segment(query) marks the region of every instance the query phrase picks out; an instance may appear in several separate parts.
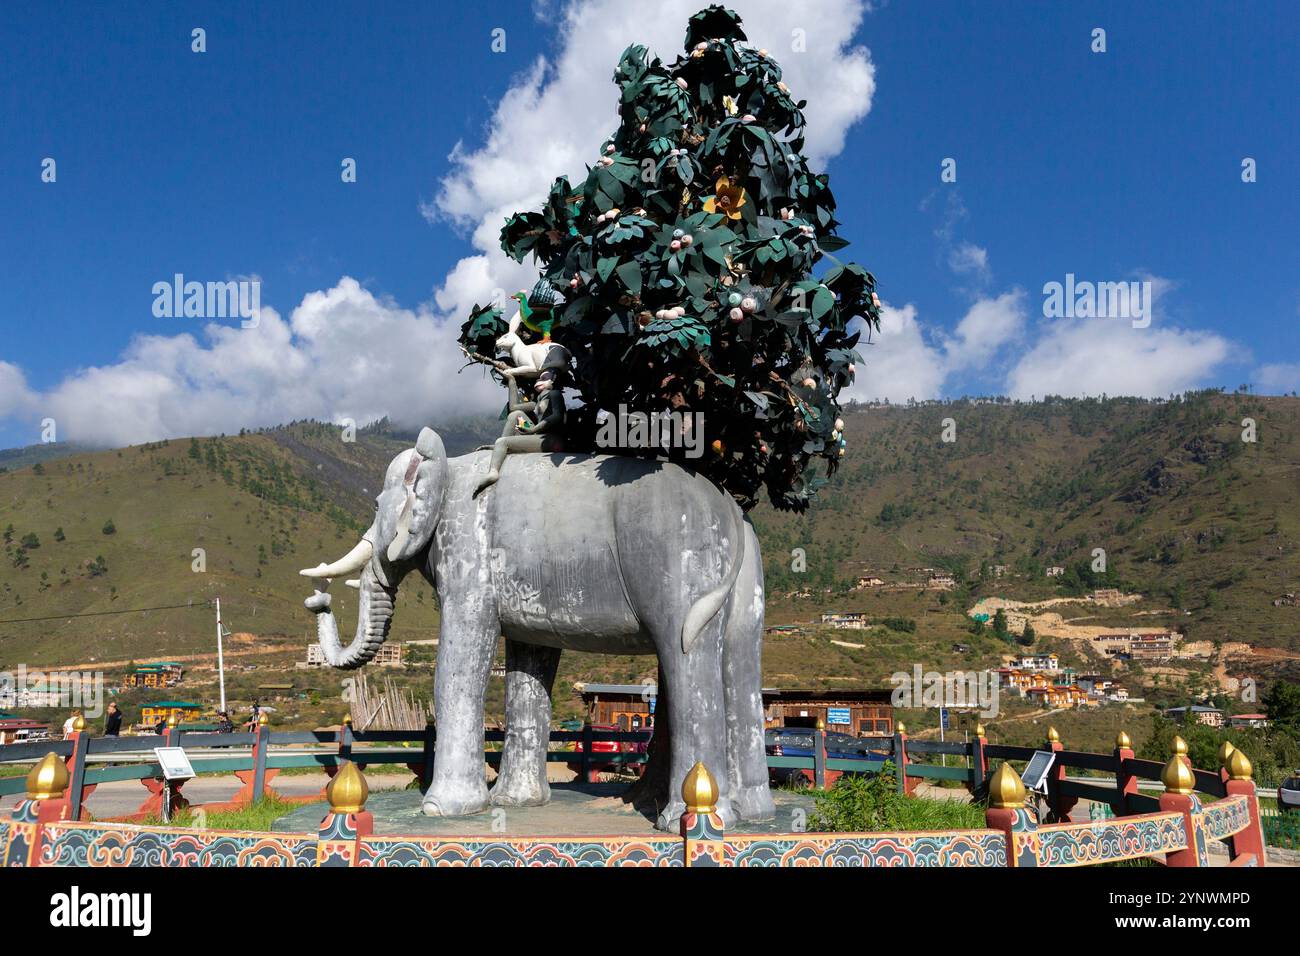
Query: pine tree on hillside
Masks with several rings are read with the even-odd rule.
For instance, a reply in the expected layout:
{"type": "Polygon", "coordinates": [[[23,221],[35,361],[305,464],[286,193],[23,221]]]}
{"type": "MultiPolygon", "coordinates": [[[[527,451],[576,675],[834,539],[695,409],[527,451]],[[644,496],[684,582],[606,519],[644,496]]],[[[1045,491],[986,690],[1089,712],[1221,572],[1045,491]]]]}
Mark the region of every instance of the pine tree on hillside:
{"type": "MultiPolygon", "coordinates": [[[[847,331],[852,319],[878,330],[879,308],[874,276],[856,264],[838,262],[831,253],[843,248],[827,176],[811,170],[804,156],[804,116],[771,56],[746,45],[740,17],[714,5],[689,18],[684,56],[666,64],[637,44],[624,51],[613,78],[620,90],[619,125],[582,183],[573,187],[565,176],[555,180],[543,209],[512,215],[502,229],[502,249],[521,262],[530,252],[542,266],[535,310],[523,300],[524,339],[548,336],[569,350],[583,407],[569,413],[567,436],[573,448],[596,448],[598,411],[703,413],[705,456],[693,461],[679,448],[669,454],[704,473],[748,509],[764,485],[777,508],[801,510],[834,470],[846,446],[836,396],[854,380],[859,333],[847,331]],[[834,263],[815,277],[812,270],[825,259],[834,263]],[[553,289],[565,297],[549,307],[553,289]]],[[[505,326],[499,307],[476,307],[462,328],[461,344],[471,353],[489,353],[505,326]]]]}

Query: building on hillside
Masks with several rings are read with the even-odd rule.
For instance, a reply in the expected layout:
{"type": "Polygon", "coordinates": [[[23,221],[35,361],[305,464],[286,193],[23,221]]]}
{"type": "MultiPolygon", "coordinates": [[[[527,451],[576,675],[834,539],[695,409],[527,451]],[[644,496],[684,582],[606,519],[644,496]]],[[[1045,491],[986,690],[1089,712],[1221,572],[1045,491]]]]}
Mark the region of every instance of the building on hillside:
{"type": "Polygon", "coordinates": [[[1105,656],[1121,660],[1156,661],[1167,660],[1175,655],[1175,642],[1180,636],[1169,631],[1153,632],[1137,632],[1125,632],[1103,633],[1092,638],[1095,649],[1105,656]]]}
{"type": "Polygon", "coordinates": [[[856,583],[855,589],[877,588],[885,585],[885,580],[875,576],[865,576],[859,578],[856,583]]]}
{"type": "Polygon", "coordinates": [[[159,721],[166,722],[174,714],[178,721],[191,720],[199,716],[202,711],[202,707],[199,703],[177,700],[164,700],[141,706],[141,721],[139,726],[146,731],[152,731],[159,721]]]}
{"type": "Polygon", "coordinates": [[[1047,709],[1059,709],[1070,708],[1073,704],[1072,697],[1068,689],[1050,685],[1046,687],[1035,686],[1029,689],[1027,693],[1028,698],[1040,707],[1047,709]]]}
{"type": "Polygon", "coordinates": [[[1076,677],[1075,683],[1088,693],[1105,694],[1115,683],[1111,678],[1098,674],[1084,674],[1076,677]]]}
{"type": "Polygon", "coordinates": [[[1154,633],[1138,633],[1131,635],[1129,655],[1132,660],[1150,660],[1157,661],[1166,660],[1174,656],[1174,645],[1176,636],[1169,632],[1158,632],[1154,633]]]}
{"type": "Polygon", "coordinates": [[[1130,697],[1127,689],[1121,685],[1115,684],[1110,687],[1106,695],[1108,700],[1121,703],[1129,701],[1130,697]]]}
{"type": "Polygon", "coordinates": [[[1053,578],[1062,576],[1065,572],[1065,568],[1060,566],[1051,566],[1046,569],[1046,577],[1053,578]]]}
{"type": "Polygon", "coordinates": [[[937,590],[951,590],[956,588],[956,581],[954,576],[950,574],[934,574],[927,580],[926,589],[937,590]]]}
{"type": "Polygon", "coordinates": [[[184,667],[178,662],[154,662],[136,666],[124,679],[124,687],[162,688],[179,684],[183,681],[184,667]]]}
{"type": "Polygon", "coordinates": [[[1008,571],[1008,566],[999,564],[997,565],[991,565],[991,571],[994,578],[1001,578],[1007,575],[1008,571]]]}
{"type": "Polygon", "coordinates": [[[765,627],[765,634],[782,634],[797,635],[803,633],[803,629],[797,625],[789,624],[791,625],[774,625],[765,627]]]}
{"type": "MultiPolygon", "coordinates": [[[[379,648],[371,662],[374,666],[402,666],[404,662],[403,645],[397,642],[386,642],[379,648]]],[[[296,668],[303,669],[326,666],[327,662],[323,651],[318,643],[310,643],[307,648],[307,661],[294,663],[296,668]]]]}
{"type": "Polygon", "coordinates": [[[1194,721],[1215,728],[1222,727],[1224,723],[1224,714],[1221,709],[1200,705],[1194,705],[1190,707],[1176,707],[1166,709],[1163,713],[1166,718],[1186,722],[1194,721]]]}
{"type": "Polygon", "coordinates": [[[1269,725],[1269,721],[1266,714],[1238,714],[1236,715],[1229,715],[1227,719],[1230,727],[1236,729],[1250,728],[1255,729],[1267,729],[1269,725]]]}
{"type": "Polygon", "coordinates": [[[1110,606],[1121,605],[1123,596],[1119,590],[1114,588],[1095,589],[1090,596],[1092,602],[1110,606]]]}
{"type": "Polygon", "coordinates": [[[1054,653],[1045,653],[1041,654],[1022,654],[1012,660],[1011,666],[1019,669],[1032,671],[1055,672],[1060,670],[1059,657],[1054,653]]]}
{"type": "Polygon", "coordinates": [[[864,612],[829,612],[821,614],[821,623],[839,629],[864,629],[870,626],[870,616],[864,612]]]}
{"type": "Polygon", "coordinates": [[[893,736],[894,730],[892,689],[832,690],[792,690],[763,688],[765,727],[815,727],[818,720],[824,721],[826,730],[863,737],[893,736]]]}
{"type": "Polygon", "coordinates": [[[258,685],[259,698],[264,699],[269,698],[273,699],[284,700],[292,696],[294,688],[293,682],[266,682],[258,685]]]}
{"type": "Polygon", "coordinates": [[[34,720],[6,714],[0,716],[0,745],[34,742],[49,738],[49,726],[34,720]]]}
{"type": "Polygon", "coordinates": [[[951,649],[953,653],[965,654],[970,652],[970,646],[968,643],[956,642],[951,645],[951,649]]]}

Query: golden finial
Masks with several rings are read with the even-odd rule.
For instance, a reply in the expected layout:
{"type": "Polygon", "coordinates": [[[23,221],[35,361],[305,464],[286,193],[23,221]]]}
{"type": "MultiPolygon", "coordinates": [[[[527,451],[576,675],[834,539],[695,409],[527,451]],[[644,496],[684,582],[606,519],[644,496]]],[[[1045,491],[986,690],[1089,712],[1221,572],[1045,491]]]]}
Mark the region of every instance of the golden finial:
{"type": "Polygon", "coordinates": [[[1047,733],[1047,743],[1060,743],[1060,736],[1057,730],[1054,726],[1049,726],[1047,733]]]}
{"type": "Polygon", "coordinates": [[[166,724],[170,728],[176,728],[179,724],[179,715],[174,711],[169,714],[166,724]]]}
{"type": "Polygon", "coordinates": [[[72,730],[77,732],[81,732],[85,731],[87,725],[83,716],[80,712],[76,712],[73,716],[72,730]]]}
{"type": "Polygon", "coordinates": [[[1161,778],[1167,793],[1190,794],[1195,786],[1195,778],[1191,769],[1181,753],[1176,750],[1162,771],[1161,778]]]}
{"type": "Polygon", "coordinates": [[[70,777],[64,761],[54,752],[50,752],[30,771],[26,778],[27,798],[35,800],[57,799],[62,797],[68,786],[70,777]]]}
{"type": "Polygon", "coordinates": [[[1116,748],[1131,750],[1133,746],[1132,738],[1126,732],[1121,730],[1116,737],[1116,748]]]}
{"type": "Polygon", "coordinates": [[[1026,794],[1025,787],[1019,775],[1005,760],[989,780],[989,803],[991,807],[999,809],[1018,809],[1024,806],[1026,794]]]}
{"type": "Polygon", "coordinates": [[[977,723],[975,729],[975,735],[979,738],[984,738],[986,735],[986,731],[984,725],[981,723],[977,723]]]}
{"type": "Polygon", "coordinates": [[[1172,751],[1174,755],[1186,756],[1188,753],[1188,746],[1185,740],[1180,736],[1176,735],[1171,742],[1172,751]]]}
{"type": "Polygon", "coordinates": [[[343,725],[351,727],[352,723],[352,717],[350,713],[349,714],[345,714],[342,720],[343,725]]]}
{"type": "Polygon", "coordinates": [[[1227,768],[1232,754],[1236,748],[1230,741],[1225,740],[1218,749],[1217,756],[1221,767],[1227,768]]]}
{"type": "Polygon", "coordinates": [[[824,731],[826,726],[824,719],[819,717],[816,722],[816,729],[820,731],[824,731]]]}
{"type": "Polygon", "coordinates": [[[686,776],[682,786],[682,796],[688,812],[696,814],[711,814],[715,809],[718,792],[715,780],[703,763],[697,761],[686,776]]]}
{"type": "Polygon", "coordinates": [[[326,797],[334,813],[357,813],[363,811],[368,795],[368,785],[363,775],[354,762],[349,761],[344,764],[331,780],[326,789],[326,797]]]}
{"type": "Polygon", "coordinates": [[[269,723],[269,717],[265,711],[259,711],[258,722],[258,726],[267,726],[269,723]]]}
{"type": "Polygon", "coordinates": [[[905,734],[907,730],[905,723],[899,720],[896,724],[896,733],[901,734],[905,734]]]}
{"type": "Polygon", "coordinates": [[[1230,779],[1237,780],[1248,780],[1252,778],[1253,770],[1251,762],[1244,752],[1238,748],[1234,748],[1227,765],[1230,779]]]}

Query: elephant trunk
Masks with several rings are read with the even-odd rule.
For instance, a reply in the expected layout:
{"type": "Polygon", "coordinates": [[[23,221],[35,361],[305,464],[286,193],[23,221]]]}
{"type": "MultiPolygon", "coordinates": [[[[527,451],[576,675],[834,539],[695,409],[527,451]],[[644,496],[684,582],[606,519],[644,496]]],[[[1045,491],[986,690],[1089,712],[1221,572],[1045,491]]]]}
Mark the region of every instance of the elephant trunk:
{"type": "Polygon", "coordinates": [[[393,615],[396,587],[387,587],[380,582],[371,567],[367,566],[363,571],[359,583],[359,599],[357,628],[352,642],[345,648],[341,645],[336,619],[330,609],[330,596],[327,591],[318,590],[305,603],[317,616],[317,638],[327,663],[333,667],[341,669],[357,669],[372,660],[387,637],[393,615]]]}

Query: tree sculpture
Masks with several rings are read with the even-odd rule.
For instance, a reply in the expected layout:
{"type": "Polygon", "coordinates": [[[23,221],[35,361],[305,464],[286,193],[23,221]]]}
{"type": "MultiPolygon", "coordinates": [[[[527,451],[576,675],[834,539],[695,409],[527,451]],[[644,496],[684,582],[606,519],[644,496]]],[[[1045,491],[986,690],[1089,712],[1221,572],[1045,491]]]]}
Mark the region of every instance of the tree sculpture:
{"type": "MultiPolygon", "coordinates": [[[[811,171],[804,156],[804,101],[794,101],[774,58],[748,47],[738,14],[713,5],[689,18],[684,56],[667,65],[637,44],[624,51],[613,78],[620,90],[618,130],[602,144],[600,157],[576,188],[564,176],[556,179],[541,210],[511,215],[501,232],[502,248],[519,262],[531,253],[542,267],[538,287],[520,299],[519,335],[534,342],[554,340],[573,357],[572,381],[583,403],[566,416],[566,448],[643,453],[644,447],[611,448],[597,440],[601,413],[702,413],[704,457],[683,463],[698,469],[748,510],[764,485],[775,507],[801,511],[833,472],[846,446],[836,397],[854,377],[859,333],[847,330],[854,317],[879,330],[879,305],[873,276],[856,263],[841,263],[831,254],[848,244],[836,235],[835,203],[825,175],[811,171]],[[813,271],[824,256],[835,264],[815,277],[813,271]]],[[[478,306],[462,328],[461,344],[471,356],[484,361],[506,328],[499,306],[478,306]]],[[[685,458],[682,448],[668,448],[670,457],[685,458]]]]}

